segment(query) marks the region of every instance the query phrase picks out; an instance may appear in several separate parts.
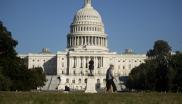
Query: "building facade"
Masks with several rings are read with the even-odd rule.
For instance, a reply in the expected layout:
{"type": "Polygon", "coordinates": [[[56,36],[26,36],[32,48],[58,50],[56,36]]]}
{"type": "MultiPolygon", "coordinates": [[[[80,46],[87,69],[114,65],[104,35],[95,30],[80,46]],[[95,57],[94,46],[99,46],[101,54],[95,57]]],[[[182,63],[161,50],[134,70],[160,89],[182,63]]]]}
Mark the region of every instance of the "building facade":
{"type": "Polygon", "coordinates": [[[47,76],[47,83],[43,89],[48,90],[64,90],[65,86],[69,86],[72,90],[85,90],[89,71],[88,68],[89,62],[93,57],[94,63],[94,77],[99,85],[99,88],[105,88],[105,75],[108,68],[111,63],[115,66],[114,72],[113,72],[115,76],[128,76],[129,72],[135,67],[139,65],[144,62],[146,58],[147,58],[145,54],[137,54],[133,53],[130,49],[121,54],[117,54],[116,52],[110,52],[108,48],[108,36],[105,32],[104,25],[102,19],[100,15],[93,7],[90,0],[85,0],[84,7],[77,11],[74,17],[73,21],[70,26],[70,31],[67,35],[67,48],[63,51],[59,51],[55,54],[50,53],[47,49],[43,49],[41,53],[30,53],[27,55],[19,55],[22,57],[27,57],[27,62],[28,68],[42,67],[47,76]]]}

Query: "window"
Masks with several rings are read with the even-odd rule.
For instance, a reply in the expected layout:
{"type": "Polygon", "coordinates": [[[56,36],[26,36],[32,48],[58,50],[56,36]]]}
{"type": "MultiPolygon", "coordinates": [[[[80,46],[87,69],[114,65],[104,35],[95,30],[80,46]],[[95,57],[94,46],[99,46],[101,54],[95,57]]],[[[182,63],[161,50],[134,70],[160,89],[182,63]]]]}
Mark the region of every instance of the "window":
{"type": "Polygon", "coordinates": [[[103,79],[103,82],[106,83],[106,79],[103,79]]]}
{"type": "Polygon", "coordinates": [[[62,67],[64,67],[64,63],[62,61],[62,67]]]}
{"type": "Polygon", "coordinates": [[[75,80],[72,80],[72,83],[75,83],[75,80]]]}
{"type": "Polygon", "coordinates": [[[100,83],[100,79],[97,79],[97,83],[100,83]]]}
{"type": "Polygon", "coordinates": [[[123,69],[125,69],[125,66],[123,66],[123,69]]]}
{"type": "Polygon", "coordinates": [[[80,68],[83,68],[83,57],[81,57],[81,63],[80,68]]]}
{"type": "Polygon", "coordinates": [[[81,79],[79,79],[78,82],[81,83],[81,79]]]}
{"type": "Polygon", "coordinates": [[[73,74],[76,75],[76,71],[74,69],[73,74]]]}
{"type": "Polygon", "coordinates": [[[69,83],[69,79],[67,77],[66,82],[67,83],[69,83]]]}
{"type": "Polygon", "coordinates": [[[129,66],[129,69],[131,69],[131,63],[129,66]]]}
{"type": "Polygon", "coordinates": [[[120,65],[118,65],[118,69],[120,69],[120,65]]]}
{"type": "Polygon", "coordinates": [[[79,73],[82,75],[84,75],[82,71],[79,73]]]}
{"type": "Polygon", "coordinates": [[[85,79],[84,82],[87,83],[87,79],[85,79]]]}

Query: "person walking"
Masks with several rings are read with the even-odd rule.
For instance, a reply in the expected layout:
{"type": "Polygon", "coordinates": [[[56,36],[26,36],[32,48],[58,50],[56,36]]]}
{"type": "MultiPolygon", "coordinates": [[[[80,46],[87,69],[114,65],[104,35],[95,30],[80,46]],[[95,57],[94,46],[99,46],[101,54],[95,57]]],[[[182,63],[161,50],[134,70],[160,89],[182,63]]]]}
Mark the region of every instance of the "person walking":
{"type": "Polygon", "coordinates": [[[111,64],[106,73],[106,83],[107,93],[109,91],[114,92],[118,91],[117,90],[116,86],[113,80],[114,80],[113,72],[114,68],[114,65],[111,64]],[[113,91],[111,88],[112,85],[113,91]]]}

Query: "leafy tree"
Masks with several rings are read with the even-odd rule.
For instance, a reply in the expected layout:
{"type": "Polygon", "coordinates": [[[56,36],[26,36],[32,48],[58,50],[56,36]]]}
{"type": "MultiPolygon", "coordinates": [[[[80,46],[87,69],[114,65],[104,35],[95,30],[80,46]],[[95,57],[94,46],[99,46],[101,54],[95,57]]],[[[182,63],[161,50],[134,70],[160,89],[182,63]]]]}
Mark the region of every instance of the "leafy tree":
{"type": "Polygon", "coordinates": [[[14,40],[10,32],[3,26],[2,22],[0,22],[0,90],[6,91],[7,90],[28,90],[35,89],[40,86],[43,86],[45,81],[45,74],[43,73],[41,68],[38,68],[30,70],[27,69],[27,66],[25,66],[24,60],[20,59],[17,55],[15,48],[18,43],[16,40],[14,40]]]}
{"type": "Polygon", "coordinates": [[[171,49],[167,42],[161,40],[154,42],[154,49],[150,49],[147,54],[148,57],[149,55],[149,59],[143,64],[135,68],[130,72],[127,83],[126,84],[129,89],[143,90],[160,91],[177,91],[182,92],[182,53],[180,52],[178,52],[174,55],[170,55],[171,51],[171,49]]]}
{"type": "Polygon", "coordinates": [[[148,58],[149,57],[153,57],[160,56],[161,55],[166,56],[170,55],[171,49],[171,48],[167,42],[163,40],[158,40],[156,41],[155,42],[152,50],[151,48],[147,53],[148,58]]]}
{"type": "Polygon", "coordinates": [[[173,56],[172,57],[170,61],[171,66],[170,64],[171,68],[172,67],[173,72],[173,76],[174,80],[172,82],[171,87],[173,88],[171,88],[174,92],[176,90],[178,92],[182,92],[182,53],[180,52],[175,55],[173,56]]]}
{"type": "Polygon", "coordinates": [[[44,73],[42,68],[40,67],[35,68],[29,69],[31,78],[30,81],[31,82],[30,85],[30,87],[31,85],[33,89],[36,89],[37,87],[41,87],[45,85],[44,81],[45,82],[46,82],[45,73],[44,73]]]}
{"type": "Polygon", "coordinates": [[[16,54],[15,48],[18,43],[17,41],[12,38],[11,32],[7,31],[6,27],[3,26],[2,22],[0,22],[0,55],[1,59],[4,55],[4,57],[8,57],[15,58],[17,53],[16,54]]]}

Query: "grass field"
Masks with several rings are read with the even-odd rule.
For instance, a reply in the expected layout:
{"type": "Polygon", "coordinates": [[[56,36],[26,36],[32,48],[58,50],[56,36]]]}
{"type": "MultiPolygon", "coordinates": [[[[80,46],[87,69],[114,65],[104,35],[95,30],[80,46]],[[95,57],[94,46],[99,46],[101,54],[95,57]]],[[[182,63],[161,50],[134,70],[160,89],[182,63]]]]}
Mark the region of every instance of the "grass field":
{"type": "Polygon", "coordinates": [[[0,104],[182,104],[182,94],[170,93],[164,94],[166,93],[155,93],[157,92],[149,93],[130,93],[104,94],[95,94],[75,93],[69,93],[69,94],[54,92],[0,92],[0,104]]]}

